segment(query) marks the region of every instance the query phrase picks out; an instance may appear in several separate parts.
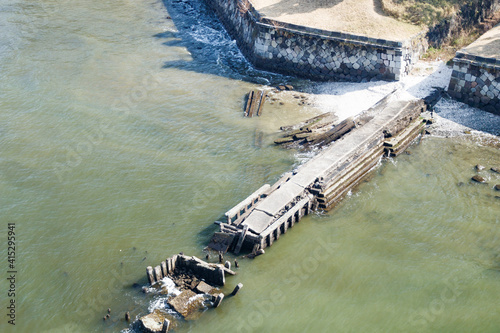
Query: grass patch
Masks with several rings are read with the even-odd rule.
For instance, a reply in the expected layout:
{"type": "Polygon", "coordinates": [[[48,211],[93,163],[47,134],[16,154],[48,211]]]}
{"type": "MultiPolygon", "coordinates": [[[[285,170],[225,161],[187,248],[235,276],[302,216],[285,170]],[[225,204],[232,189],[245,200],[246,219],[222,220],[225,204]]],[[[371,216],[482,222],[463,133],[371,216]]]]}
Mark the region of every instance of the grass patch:
{"type": "Polygon", "coordinates": [[[459,35],[452,38],[450,42],[444,45],[440,48],[429,47],[426,53],[422,56],[422,60],[432,61],[437,60],[442,60],[446,62],[450,62],[454,58],[457,51],[470,44],[476,40],[484,31],[478,28],[474,28],[466,32],[463,32],[459,35]]]}

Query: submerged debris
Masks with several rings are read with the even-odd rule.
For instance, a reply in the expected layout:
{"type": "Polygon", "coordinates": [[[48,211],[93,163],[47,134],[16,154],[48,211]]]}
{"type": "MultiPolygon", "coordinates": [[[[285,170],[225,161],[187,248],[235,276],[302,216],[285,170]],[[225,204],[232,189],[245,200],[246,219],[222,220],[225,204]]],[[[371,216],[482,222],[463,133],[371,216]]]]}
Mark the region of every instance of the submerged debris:
{"type": "Polygon", "coordinates": [[[321,144],[327,141],[331,142],[340,133],[346,133],[355,126],[354,122],[345,121],[339,124],[335,124],[339,118],[332,113],[325,113],[309,119],[296,125],[279,127],[284,133],[283,137],[276,139],[274,144],[282,144],[288,148],[302,147],[321,144]]]}
{"type": "Polygon", "coordinates": [[[260,116],[266,99],[267,95],[266,91],[262,90],[253,90],[248,93],[246,99],[246,104],[244,112],[244,116],[247,117],[260,116]]]}
{"type": "MultiPolygon", "coordinates": [[[[179,254],[165,260],[159,265],[155,267],[147,266],[147,276],[153,290],[156,289],[157,293],[168,296],[166,303],[172,311],[174,311],[187,320],[196,319],[207,306],[217,307],[221,304],[224,294],[215,286],[223,286],[225,283],[225,274],[233,275],[237,274],[230,270],[230,265],[214,264],[208,263],[196,257],[179,254]]],[[[139,319],[139,326],[148,332],[166,332],[170,324],[174,317],[167,318],[168,314],[160,309],[156,309],[152,313],[139,319]]],[[[146,291],[149,289],[145,287],[146,291]]]]}
{"type": "Polygon", "coordinates": [[[166,317],[169,315],[157,309],[151,313],[145,316],[141,317],[136,325],[141,330],[150,333],[159,333],[159,332],[163,333],[168,331],[170,327],[170,320],[166,317]]]}
{"type": "Polygon", "coordinates": [[[471,179],[476,182],[481,183],[486,183],[486,181],[484,177],[477,175],[476,175],[471,178],[471,179]]]}

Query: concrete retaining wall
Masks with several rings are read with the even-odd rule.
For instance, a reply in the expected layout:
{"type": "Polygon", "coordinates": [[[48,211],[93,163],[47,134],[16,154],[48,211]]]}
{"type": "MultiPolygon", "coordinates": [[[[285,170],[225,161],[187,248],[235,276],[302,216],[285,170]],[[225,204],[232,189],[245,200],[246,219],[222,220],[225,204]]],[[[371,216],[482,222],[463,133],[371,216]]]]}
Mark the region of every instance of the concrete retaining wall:
{"type": "Polygon", "coordinates": [[[500,116],[500,61],[492,58],[486,58],[458,52],[454,60],[453,70],[448,90],[448,93],[453,97],[472,106],[480,108],[500,116]]]}
{"type": "Polygon", "coordinates": [[[424,32],[404,42],[378,39],[344,33],[322,30],[275,21],[262,17],[248,0],[205,0],[215,11],[229,33],[236,41],[243,54],[258,68],[318,80],[337,80],[362,81],[371,79],[398,80],[409,72],[413,65],[427,48],[427,43],[424,32]]]}

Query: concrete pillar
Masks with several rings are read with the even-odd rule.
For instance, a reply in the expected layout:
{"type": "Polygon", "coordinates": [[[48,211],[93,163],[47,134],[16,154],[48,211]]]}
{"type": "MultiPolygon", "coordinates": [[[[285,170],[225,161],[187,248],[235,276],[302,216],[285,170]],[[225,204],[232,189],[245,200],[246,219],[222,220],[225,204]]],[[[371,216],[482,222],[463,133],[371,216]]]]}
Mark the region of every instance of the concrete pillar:
{"type": "Polygon", "coordinates": [[[160,281],[163,277],[162,275],[161,266],[160,267],[159,265],[155,267],[154,270],[155,279],[156,281],[160,281]]]}
{"type": "Polygon", "coordinates": [[[169,320],[165,318],[163,323],[162,330],[161,332],[164,333],[168,332],[170,324],[170,321],[169,320]]]}
{"type": "Polygon", "coordinates": [[[243,286],[243,284],[242,283],[238,283],[234,289],[231,294],[233,296],[235,296],[243,286]]]}
{"type": "Polygon", "coordinates": [[[224,295],[225,294],[221,293],[219,294],[215,297],[214,306],[216,308],[220,305],[224,297],[224,295]]]}
{"type": "Polygon", "coordinates": [[[167,270],[168,274],[169,274],[173,273],[172,264],[172,258],[168,258],[166,261],[167,266],[167,270]]]}
{"type": "Polygon", "coordinates": [[[153,272],[153,268],[150,266],[148,266],[146,270],[147,272],[147,274],[148,280],[151,285],[155,283],[157,281],[154,278],[153,272]]]}
{"type": "Polygon", "coordinates": [[[177,261],[178,255],[173,255],[171,259],[171,264],[172,262],[171,267],[172,265],[171,269],[171,273],[173,273],[175,270],[177,265],[177,261]]]}
{"type": "Polygon", "coordinates": [[[161,268],[163,277],[167,276],[168,274],[167,268],[166,261],[162,261],[161,264],[161,268]]]}

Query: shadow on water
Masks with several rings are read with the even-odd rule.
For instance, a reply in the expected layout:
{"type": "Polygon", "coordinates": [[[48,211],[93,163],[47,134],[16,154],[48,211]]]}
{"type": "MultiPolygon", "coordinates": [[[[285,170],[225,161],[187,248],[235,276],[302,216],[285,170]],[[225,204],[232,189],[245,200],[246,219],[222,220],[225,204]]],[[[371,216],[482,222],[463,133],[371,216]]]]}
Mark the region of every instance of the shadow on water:
{"type": "Polygon", "coordinates": [[[163,45],[187,48],[193,60],[175,60],[165,62],[164,68],[177,68],[183,70],[226,77],[231,79],[247,81],[253,83],[265,85],[276,85],[284,83],[299,84],[305,80],[255,69],[245,58],[238,48],[235,41],[230,37],[214,13],[202,0],[175,0],[169,1],[163,0],[164,4],[177,29],[177,33],[168,31],[153,36],[160,39],[166,39],[163,45]]]}

